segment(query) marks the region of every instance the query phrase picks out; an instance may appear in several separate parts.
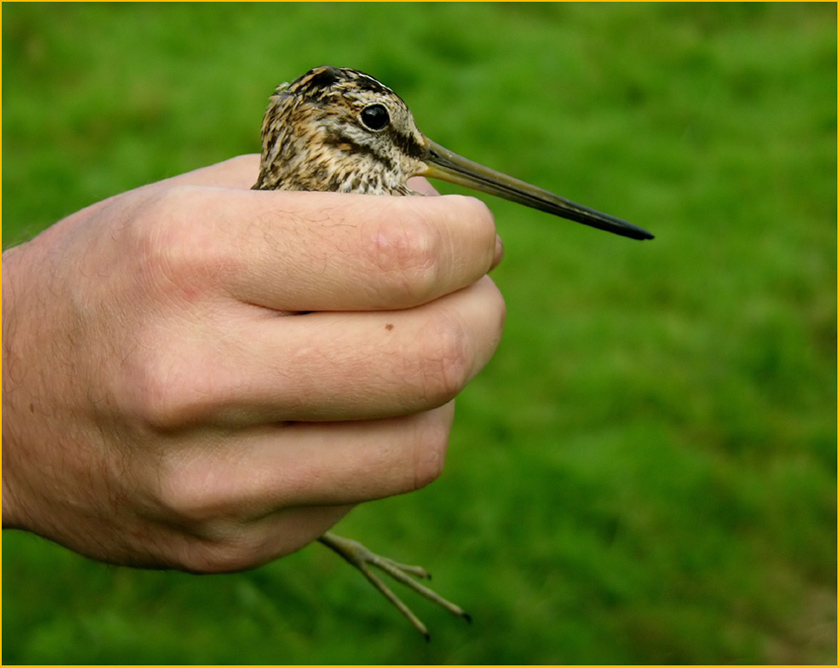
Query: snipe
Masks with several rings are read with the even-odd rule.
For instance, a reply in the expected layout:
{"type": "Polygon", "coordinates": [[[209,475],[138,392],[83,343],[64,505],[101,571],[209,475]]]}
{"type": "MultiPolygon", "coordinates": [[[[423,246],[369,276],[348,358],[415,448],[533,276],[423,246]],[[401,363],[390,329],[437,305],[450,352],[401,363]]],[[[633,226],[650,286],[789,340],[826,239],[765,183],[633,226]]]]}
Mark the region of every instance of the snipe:
{"type": "MultiPolygon", "coordinates": [[[[407,105],[389,88],[370,76],[353,69],[322,66],[311,70],[293,82],[281,84],[272,96],[262,126],[262,147],[260,173],[254,189],[271,190],[324,191],[387,195],[417,195],[405,184],[411,176],[435,177],[466,186],[596,228],[634,239],[653,239],[651,233],[630,223],[581,205],[463,158],[426,138],[419,130],[407,105]]],[[[356,542],[326,532],[319,540],[359,569],[409,620],[428,640],[428,631],[422,623],[369,567],[375,566],[456,615],[470,619],[464,611],[410,577],[429,578],[428,573],[420,567],[404,565],[374,554],[356,542]]]]}

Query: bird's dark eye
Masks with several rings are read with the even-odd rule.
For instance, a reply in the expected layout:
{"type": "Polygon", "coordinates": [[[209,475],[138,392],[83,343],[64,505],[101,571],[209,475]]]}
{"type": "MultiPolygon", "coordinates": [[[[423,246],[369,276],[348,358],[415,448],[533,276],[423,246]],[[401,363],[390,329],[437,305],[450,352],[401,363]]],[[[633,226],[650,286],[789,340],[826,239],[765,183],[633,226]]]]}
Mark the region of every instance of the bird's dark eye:
{"type": "Polygon", "coordinates": [[[380,104],[373,104],[364,108],[361,113],[361,122],[369,129],[375,131],[381,130],[387,126],[390,121],[389,114],[386,108],[380,104]]]}

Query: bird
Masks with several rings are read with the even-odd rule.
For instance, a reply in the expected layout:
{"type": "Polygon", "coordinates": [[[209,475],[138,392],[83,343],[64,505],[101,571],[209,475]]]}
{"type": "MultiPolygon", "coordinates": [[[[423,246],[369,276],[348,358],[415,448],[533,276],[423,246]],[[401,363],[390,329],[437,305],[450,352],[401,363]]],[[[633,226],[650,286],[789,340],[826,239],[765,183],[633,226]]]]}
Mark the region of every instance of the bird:
{"type": "MultiPolygon", "coordinates": [[[[353,68],[322,66],[313,68],[290,83],[281,83],[270,97],[261,128],[260,172],[253,190],[322,191],[380,195],[421,196],[406,184],[412,175],[437,178],[501,197],[567,219],[632,239],[645,240],[654,238],[650,232],[629,222],[579,204],[469,160],[431,141],[420,131],[408,106],[393,90],[371,76],[353,68]]],[[[357,568],[409,621],[428,641],[430,636],[426,627],[370,567],[379,569],[455,615],[470,621],[470,614],[416,580],[431,577],[422,567],[403,564],[375,554],[358,542],[328,532],[317,539],[357,568]]]]}

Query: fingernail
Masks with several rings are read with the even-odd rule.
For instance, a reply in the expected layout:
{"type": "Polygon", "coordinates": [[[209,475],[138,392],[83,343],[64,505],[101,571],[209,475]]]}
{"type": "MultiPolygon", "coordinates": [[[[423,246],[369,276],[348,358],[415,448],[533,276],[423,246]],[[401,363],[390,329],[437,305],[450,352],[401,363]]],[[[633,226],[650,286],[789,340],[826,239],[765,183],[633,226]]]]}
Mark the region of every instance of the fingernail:
{"type": "Polygon", "coordinates": [[[503,258],[504,252],[504,248],[503,243],[500,236],[496,235],[496,242],[495,253],[492,265],[491,264],[490,270],[494,269],[499,265],[503,258]]]}

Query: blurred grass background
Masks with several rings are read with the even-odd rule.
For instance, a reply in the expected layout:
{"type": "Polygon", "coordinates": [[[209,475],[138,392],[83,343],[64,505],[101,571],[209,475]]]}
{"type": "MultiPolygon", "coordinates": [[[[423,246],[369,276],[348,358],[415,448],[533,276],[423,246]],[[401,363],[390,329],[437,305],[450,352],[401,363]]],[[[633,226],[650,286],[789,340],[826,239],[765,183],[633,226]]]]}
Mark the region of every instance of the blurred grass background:
{"type": "Polygon", "coordinates": [[[832,4],[3,4],[3,242],[15,243],[85,205],[130,188],[257,149],[265,101],[275,85],[320,64],[350,65],[375,75],[402,94],[428,136],[462,154],[648,228],[658,236],[654,242],[633,242],[492,200],[507,256],[494,275],[509,304],[505,338],[494,361],[460,398],[446,473],[422,492],[359,507],[339,528],[384,554],[430,567],[440,592],[467,607],[476,620],[470,627],[407,592],[405,598],[431,627],[433,641],[427,645],[356,572],[318,545],[247,574],[205,577],[102,566],[25,533],[3,535],[3,663],[836,663],[836,79],[836,6],[832,4]]]}

